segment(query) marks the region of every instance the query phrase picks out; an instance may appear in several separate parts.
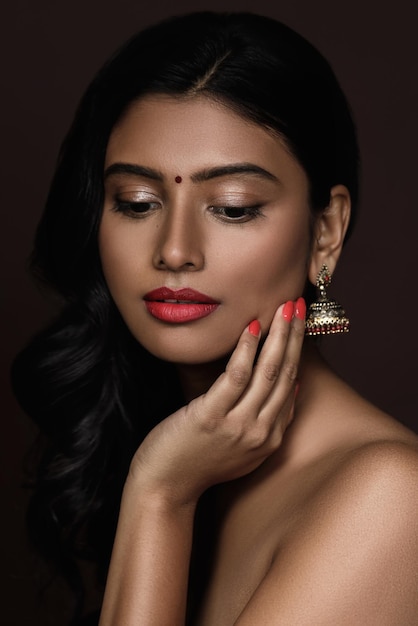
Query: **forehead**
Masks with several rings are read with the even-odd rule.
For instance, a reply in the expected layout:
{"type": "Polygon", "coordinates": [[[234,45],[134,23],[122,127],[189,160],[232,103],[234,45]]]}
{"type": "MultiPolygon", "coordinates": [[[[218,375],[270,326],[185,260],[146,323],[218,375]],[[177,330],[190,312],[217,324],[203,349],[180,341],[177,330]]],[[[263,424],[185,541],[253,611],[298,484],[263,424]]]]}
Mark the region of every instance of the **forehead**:
{"type": "Polygon", "coordinates": [[[162,95],[150,95],[132,103],[112,131],[109,141],[106,158],[106,166],[118,161],[138,163],[151,167],[184,173],[208,166],[240,162],[250,162],[264,167],[268,164],[270,168],[288,166],[302,173],[302,169],[294,158],[290,154],[279,137],[261,126],[243,117],[227,106],[203,96],[185,97],[174,97],[162,95]]]}

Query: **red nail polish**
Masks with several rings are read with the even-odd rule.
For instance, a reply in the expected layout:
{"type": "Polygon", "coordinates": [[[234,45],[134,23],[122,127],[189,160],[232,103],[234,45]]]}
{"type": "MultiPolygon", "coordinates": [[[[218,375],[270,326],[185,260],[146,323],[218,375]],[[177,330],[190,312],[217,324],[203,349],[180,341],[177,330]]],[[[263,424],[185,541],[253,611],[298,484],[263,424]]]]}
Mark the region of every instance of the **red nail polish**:
{"type": "Polygon", "coordinates": [[[300,297],[296,302],[295,309],[295,317],[302,320],[305,319],[306,313],[306,304],[304,298],[300,297]]]}
{"type": "Polygon", "coordinates": [[[258,320],[254,320],[249,324],[248,328],[249,332],[253,335],[258,337],[260,332],[261,327],[260,324],[258,320]]]}
{"type": "Polygon", "coordinates": [[[283,317],[286,321],[290,322],[292,320],[294,312],[294,305],[293,301],[287,301],[284,306],[282,312],[283,317]]]}

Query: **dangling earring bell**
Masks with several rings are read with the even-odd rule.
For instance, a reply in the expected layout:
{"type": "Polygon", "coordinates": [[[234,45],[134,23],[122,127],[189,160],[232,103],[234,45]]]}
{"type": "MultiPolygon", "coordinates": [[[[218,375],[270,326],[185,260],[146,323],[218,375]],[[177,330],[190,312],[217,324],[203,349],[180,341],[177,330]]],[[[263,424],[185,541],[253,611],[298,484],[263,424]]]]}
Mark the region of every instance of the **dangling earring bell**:
{"type": "Polygon", "coordinates": [[[334,300],[328,300],[326,290],[329,286],[331,282],[331,274],[327,266],[323,265],[317,276],[316,285],[318,292],[317,300],[310,305],[306,321],[305,335],[322,335],[349,332],[349,321],[344,310],[340,304],[334,300]]]}

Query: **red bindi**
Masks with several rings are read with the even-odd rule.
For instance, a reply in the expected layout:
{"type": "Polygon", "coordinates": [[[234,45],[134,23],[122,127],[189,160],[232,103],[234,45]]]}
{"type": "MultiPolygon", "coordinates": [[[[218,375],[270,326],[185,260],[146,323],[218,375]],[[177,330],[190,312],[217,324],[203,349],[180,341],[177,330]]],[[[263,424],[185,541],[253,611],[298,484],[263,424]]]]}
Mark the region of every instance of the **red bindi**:
{"type": "Polygon", "coordinates": [[[175,178],[175,182],[177,183],[181,183],[182,181],[182,177],[180,176],[176,176],[175,178]]]}

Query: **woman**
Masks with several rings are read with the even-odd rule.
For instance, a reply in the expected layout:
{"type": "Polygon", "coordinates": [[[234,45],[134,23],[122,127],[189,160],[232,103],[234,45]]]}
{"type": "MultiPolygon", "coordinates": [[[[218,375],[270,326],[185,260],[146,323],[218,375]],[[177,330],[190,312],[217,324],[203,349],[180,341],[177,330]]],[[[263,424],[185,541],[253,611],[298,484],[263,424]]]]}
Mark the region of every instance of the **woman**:
{"type": "Polygon", "coordinates": [[[29,514],[33,538],[69,581],[79,598],[74,623],[80,618],[82,587],[75,558],[93,559],[106,586],[99,624],[174,625],[188,623],[207,625],[418,624],[417,440],[414,434],[366,402],[335,375],[321,359],[315,341],[303,335],[346,331],[349,324],[342,309],[328,300],[326,292],[352,221],[357,201],[357,143],[348,105],[328,64],[311,45],[284,25],[256,15],[204,13],[175,18],[138,34],[107,63],[88,89],[63,148],[36,240],[33,264],[37,274],[64,297],[62,315],[18,357],[14,370],[15,390],[24,408],[37,421],[47,441],[29,514]],[[320,294],[305,323],[305,298],[312,302],[315,283],[320,294]]]}

